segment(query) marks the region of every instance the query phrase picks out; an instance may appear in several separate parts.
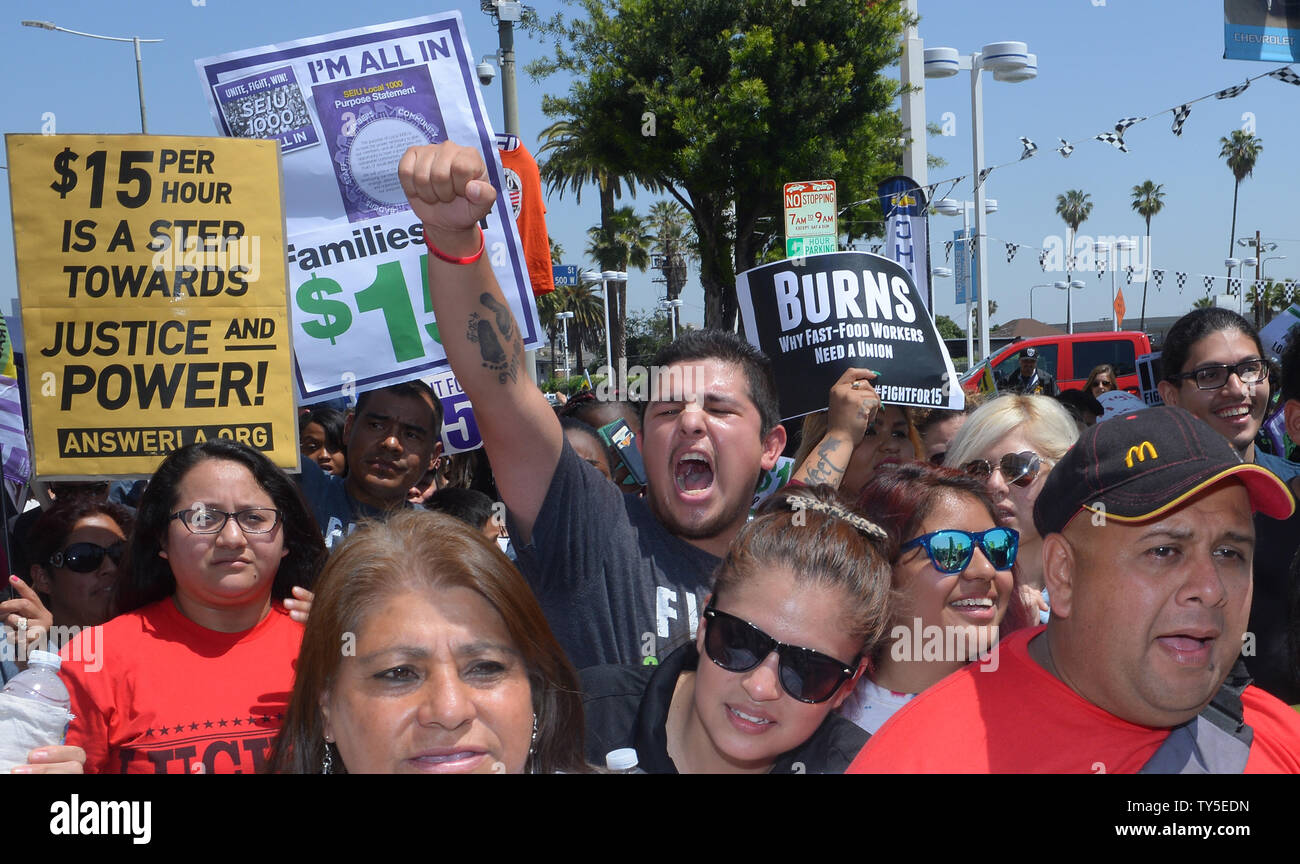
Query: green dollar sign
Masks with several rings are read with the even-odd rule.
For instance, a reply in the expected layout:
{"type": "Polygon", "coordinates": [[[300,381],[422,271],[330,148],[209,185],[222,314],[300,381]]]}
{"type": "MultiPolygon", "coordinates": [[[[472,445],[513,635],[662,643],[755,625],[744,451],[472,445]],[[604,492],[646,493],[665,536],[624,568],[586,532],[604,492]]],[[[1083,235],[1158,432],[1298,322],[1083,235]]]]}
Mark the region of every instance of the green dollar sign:
{"type": "Polygon", "coordinates": [[[350,328],[352,321],[352,313],[346,302],[327,299],[327,295],[340,294],[343,290],[334,279],[318,278],[313,273],[313,277],[299,286],[296,293],[296,301],[300,309],[309,316],[322,315],[322,321],[311,320],[303,323],[302,327],[309,336],[319,339],[329,339],[332,345],[336,344],[336,338],[346,332],[350,328]]]}

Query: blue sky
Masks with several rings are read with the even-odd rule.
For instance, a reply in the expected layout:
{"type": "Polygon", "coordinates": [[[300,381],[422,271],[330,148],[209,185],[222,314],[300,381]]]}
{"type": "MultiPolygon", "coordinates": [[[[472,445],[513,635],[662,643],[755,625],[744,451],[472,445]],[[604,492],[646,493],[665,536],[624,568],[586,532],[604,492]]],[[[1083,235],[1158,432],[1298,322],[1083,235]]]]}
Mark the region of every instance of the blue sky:
{"type": "MultiPolygon", "coordinates": [[[[1022,134],[1039,144],[1038,156],[996,171],[985,181],[1000,210],[988,220],[990,296],[1000,304],[994,322],[1029,312],[1029,286],[1064,276],[1042,273],[1031,249],[1022,249],[1008,266],[1001,241],[1042,247],[1049,235],[1064,236],[1064,225],[1055,214],[1056,194],[1076,188],[1089,192],[1095,207],[1081,234],[1141,235],[1142,219],[1130,209],[1129,189],[1147,178],[1165,185],[1167,207],[1152,223],[1154,267],[1223,275],[1232,203],[1233,178],[1219,155],[1219,138],[1251,121],[1265,146],[1254,174],[1241,188],[1237,236],[1261,230],[1288,260],[1268,262],[1268,275],[1300,278],[1300,217],[1285,210],[1294,195],[1296,173],[1287,154],[1300,130],[1300,89],[1273,79],[1256,80],[1241,97],[1197,103],[1180,138],[1171,134],[1168,114],[1135,126],[1126,133],[1127,155],[1096,141],[1081,142],[1068,160],[1053,152],[1059,137],[1074,141],[1111,129],[1119,118],[1154,114],[1274,68],[1281,64],[1223,60],[1223,5],[1215,0],[919,0],[924,43],[972,52],[988,42],[1013,39],[1026,42],[1039,59],[1038,79],[1013,86],[984,79],[985,143],[988,165],[1017,159],[1022,134]]],[[[126,133],[139,131],[132,46],[20,27],[22,18],[47,19],[65,27],[108,35],[164,38],[163,43],[143,46],[145,90],[151,133],[213,135],[215,131],[192,60],[199,57],[427,14],[450,5],[390,0],[382,5],[322,0],[307,5],[241,0],[140,0],[131,3],[12,0],[0,25],[0,73],[7,82],[1,115],[5,132],[39,132],[45,112],[53,112],[59,133],[126,133]]],[[[926,84],[926,110],[932,123],[949,119],[954,135],[930,138],[929,148],[949,164],[930,173],[930,182],[971,173],[969,78],[965,75],[926,84]]],[[[548,200],[550,234],[567,249],[569,262],[585,265],[586,228],[599,220],[594,189],[578,205],[570,194],[548,200]]],[[[521,135],[533,151],[546,120],[540,113],[541,94],[567,88],[562,78],[536,83],[519,74],[521,135]]],[[[1205,289],[1198,278],[1190,278],[1181,295],[1171,277],[1148,294],[1148,314],[1181,314],[1205,289]]],[[[6,313],[16,293],[9,206],[0,207],[0,303],[6,313]]],[[[1109,302],[1109,280],[1088,272],[1074,306],[1078,320],[1101,317],[1109,302]]],[[[462,5],[471,47],[479,55],[497,50],[496,30],[475,2],[462,5]]],[[[1045,287],[1033,292],[1036,318],[1064,321],[1064,293],[1045,287]]],[[[657,291],[650,274],[632,273],[629,304],[634,308],[653,306],[657,291]]],[[[931,251],[943,265],[943,241],[961,221],[935,215],[931,251]]],[[[702,319],[702,293],[694,278],[683,296],[687,321],[702,319]]],[[[958,318],[950,280],[937,280],[937,312],[958,318]]],[[[521,66],[550,49],[519,33],[515,48],[521,66]]],[[[501,125],[500,78],[483,93],[494,124],[501,125]]],[[[1126,291],[1130,318],[1135,325],[1141,291],[1136,284],[1126,291]]],[[[571,8],[556,0],[534,0],[542,15],[571,8]]],[[[969,178],[950,194],[972,198],[969,178]]],[[[633,203],[644,213],[653,199],[643,193],[633,203]]]]}

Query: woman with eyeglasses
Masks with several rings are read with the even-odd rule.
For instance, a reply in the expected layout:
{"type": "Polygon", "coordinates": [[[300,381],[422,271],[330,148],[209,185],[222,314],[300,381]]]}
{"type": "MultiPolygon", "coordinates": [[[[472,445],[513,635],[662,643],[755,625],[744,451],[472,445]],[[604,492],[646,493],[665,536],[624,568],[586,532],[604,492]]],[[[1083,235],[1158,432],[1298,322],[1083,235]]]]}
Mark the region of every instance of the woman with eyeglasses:
{"type": "Polygon", "coordinates": [[[1094,397],[1099,397],[1107,392],[1117,389],[1115,369],[1109,364],[1102,364],[1095,367],[1090,373],[1082,389],[1094,397]]]}
{"type": "Polygon", "coordinates": [[[588,761],[604,765],[611,750],[635,748],[641,769],[649,773],[841,773],[867,739],[866,734],[834,711],[846,698],[885,634],[890,615],[888,533],[849,509],[834,492],[825,486],[778,492],[737,535],[716,574],[713,591],[699,615],[696,637],[654,666],[596,666],[582,671],[588,761]]]}
{"type": "Polygon", "coordinates": [[[70,693],[75,716],[66,742],[84,748],[88,773],[254,773],[263,763],[286,710],[303,630],[282,605],[294,586],[310,586],[326,555],[320,534],[294,483],[259,451],[223,438],[185,446],[164,459],[143,495],[128,552],[122,563],[117,599],[119,615],[101,628],[81,632],[63,651],[62,673],[70,693]]]}
{"type": "Polygon", "coordinates": [[[1255,451],[1255,441],[1269,404],[1270,391],[1269,370],[1259,335],[1246,319],[1229,310],[1217,307],[1195,310],[1179,319],[1168,331],[1162,351],[1163,380],[1156,384],[1164,403],[1184,408],[1208,424],[1231,443],[1245,462],[1258,462],[1276,473],[1287,470],[1285,460],[1255,451]]]}
{"type": "MultiPolygon", "coordinates": [[[[117,584],[119,564],[134,520],[126,509],[115,503],[76,498],[58,503],[43,513],[33,528],[28,542],[32,561],[30,572],[32,586],[41,594],[56,627],[90,627],[102,624],[112,617],[112,603],[117,584]]],[[[56,651],[62,646],[50,646],[56,651]]]]}
{"type": "MultiPolygon", "coordinates": [[[[1300,464],[1258,449],[1256,439],[1266,416],[1274,383],[1260,337],[1249,321],[1229,310],[1218,307],[1194,310],[1176,321],[1165,337],[1162,354],[1163,379],[1157,386],[1164,403],[1185,408],[1225,438],[1246,462],[1262,465],[1299,492],[1300,464]]],[[[1288,568],[1300,542],[1300,516],[1282,522],[1256,513],[1254,521],[1256,535],[1253,559],[1254,596],[1247,628],[1254,637],[1255,650],[1242,657],[1256,684],[1289,704],[1300,700],[1300,676],[1291,665],[1287,644],[1290,625],[1287,615],[1292,587],[1288,568]]]]}
{"type": "Polygon", "coordinates": [[[1079,437],[1078,426],[1060,403],[1048,396],[1005,394],[992,399],[974,411],[950,446],[945,465],[964,471],[983,481],[994,504],[998,525],[1016,530],[1019,535],[1018,571],[1021,583],[1038,606],[1044,623],[1047,619],[1049,599],[1042,594],[1044,588],[1041,538],[1034,527],[1033,508],[1049,472],[1079,437]]]}
{"type": "Polygon", "coordinates": [[[839,712],[873,735],[894,713],[916,695],[971,661],[988,655],[1001,636],[1026,625],[1031,614],[1016,586],[1015,569],[1019,552],[1019,532],[998,525],[995,508],[982,482],[967,474],[918,461],[881,470],[865,487],[857,504],[860,512],[898,539],[892,559],[892,586],[897,595],[889,636],[872,656],[869,668],[839,712]]]}

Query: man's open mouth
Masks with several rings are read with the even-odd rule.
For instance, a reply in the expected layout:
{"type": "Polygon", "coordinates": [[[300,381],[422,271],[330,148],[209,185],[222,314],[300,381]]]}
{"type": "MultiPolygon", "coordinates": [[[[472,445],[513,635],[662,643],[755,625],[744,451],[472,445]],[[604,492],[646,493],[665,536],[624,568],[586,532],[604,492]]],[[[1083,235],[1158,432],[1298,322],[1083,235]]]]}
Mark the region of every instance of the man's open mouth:
{"type": "Polygon", "coordinates": [[[703,454],[696,452],[690,452],[685,454],[676,462],[674,475],[677,488],[681,491],[690,493],[706,491],[711,487],[714,479],[714,471],[709,461],[703,454]]]}

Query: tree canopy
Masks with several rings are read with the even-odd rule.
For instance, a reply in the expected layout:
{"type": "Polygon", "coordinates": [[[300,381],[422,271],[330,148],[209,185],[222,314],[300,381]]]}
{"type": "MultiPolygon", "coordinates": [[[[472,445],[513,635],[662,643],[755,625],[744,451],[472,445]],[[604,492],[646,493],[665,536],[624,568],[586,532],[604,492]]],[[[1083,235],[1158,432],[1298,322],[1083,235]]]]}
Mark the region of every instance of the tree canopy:
{"type": "MultiPolygon", "coordinates": [[[[570,20],[561,15],[539,25],[556,43],[555,56],[529,65],[535,78],[563,70],[576,76],[567,96],[543,98],[544,112],[560,121],[581,119],[595,156],[607,170],[644,186],[666,189],[691,214],[700,246],[700,278],[705,291],[705,326],[730,326],[736,315],[735,273],[753,267],[765,248],[783,235],[782,183],[799,180],[835,178],[842,202],[875,198],[875,183],[897,171],[901,127],[891,107],[900,85],[881,73],[898,58],[905,14],[899,3],[858,0],[799,4],[786,0],[569,0],[586,14],[570,20]]],[[[843,217],[851,225],[864,223],[869,205],[859,205],[843,217]]]]}

